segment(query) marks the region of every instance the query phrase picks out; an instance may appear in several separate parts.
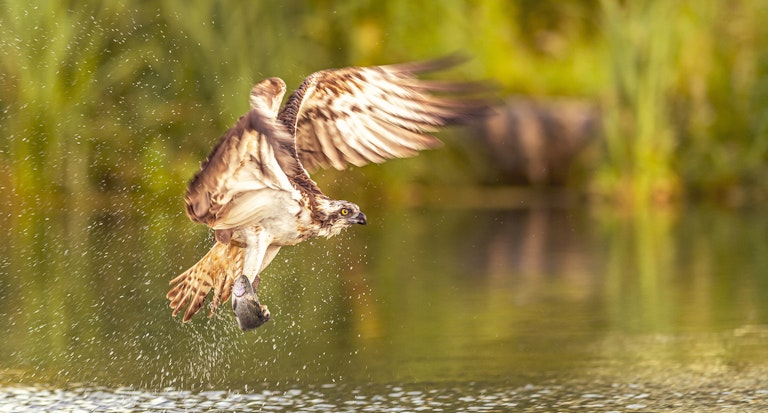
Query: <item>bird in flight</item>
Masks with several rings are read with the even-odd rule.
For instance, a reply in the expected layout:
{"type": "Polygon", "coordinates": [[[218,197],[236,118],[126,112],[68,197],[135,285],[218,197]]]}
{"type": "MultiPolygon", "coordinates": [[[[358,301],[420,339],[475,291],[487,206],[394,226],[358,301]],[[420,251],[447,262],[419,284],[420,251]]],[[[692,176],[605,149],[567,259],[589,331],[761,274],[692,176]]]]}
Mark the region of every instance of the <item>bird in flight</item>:
{"type": "Polygon", "coordinates": [[[255,85],[250,92],[250,109],[220,139],[188,186],[185,197],[187,214],[192,221],[205,224],[213,229],[216,242],[201,260],[170,282],[171,288],[167,294],[174,317],[186,307],[182,321],[187,322],[201,307],[213,288],[210,317],[219,305],[231,297],[233,310],[240,328],[245,331],[257,328],[270,319],[270,312],[257,296],[261,272],[275,257],[282,246],[294,245],[313,237],[331,237],[356,224],[366,225],[367,217],[355,203],[327,197],[310,177],[308,171],[331,167],[339,170],[388,160],[415,156],[419,151],[439,147],[441,142],[429,134],[444,126],[463,123],[484,114],[488,108],[487,100],[477,96],[480,84],[471,82],[449,82],[419,79],[416,75],[455,66],[461,59],[449,57],[432,61],[368,67],[351,67],[319,71],[307,77],[280,108],[287,87],[280,78],[269,78],[255,85]]]}

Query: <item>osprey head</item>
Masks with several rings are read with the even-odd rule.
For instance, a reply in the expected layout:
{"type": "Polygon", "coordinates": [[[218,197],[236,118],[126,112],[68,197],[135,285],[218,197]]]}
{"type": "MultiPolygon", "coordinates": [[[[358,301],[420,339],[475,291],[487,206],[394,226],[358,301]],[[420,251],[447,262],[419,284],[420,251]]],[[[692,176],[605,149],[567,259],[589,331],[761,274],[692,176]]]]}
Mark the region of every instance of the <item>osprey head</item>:
{"type": "Polygon", "coordinates": [[[328,237],[336,235],[344,229],[350,226],[357,224],[363,225],[367,224],[367,219],[364,213],[361,212],[359,206],[349,201],[337,200],[330,200],[318,204],[318,208],[316,216],[320,219],[321,229],[318,235],[328,237]]]}

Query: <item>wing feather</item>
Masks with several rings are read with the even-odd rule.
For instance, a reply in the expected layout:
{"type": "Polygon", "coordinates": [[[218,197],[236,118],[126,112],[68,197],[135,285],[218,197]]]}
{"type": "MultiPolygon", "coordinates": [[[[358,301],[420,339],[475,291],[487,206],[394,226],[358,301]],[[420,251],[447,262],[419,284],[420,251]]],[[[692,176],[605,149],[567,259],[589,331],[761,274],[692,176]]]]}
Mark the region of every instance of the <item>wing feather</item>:
{"type": "Polygon", "coordinates": [[[415,156],[419,151],[438,147],[442,143],[430,134],[444,126],[463,123],[485,114],[489,107],[487,99],[474,97],[484,89],[480,83],[430,81],[418,79],[417,74],[449,67],[460,62],[455,56],[428,62],[368,67],[352,67],[320,71],[310,75],[290,97],[278,118],[295,136],[297,154],[303,166],[310,170],[326,167],[344,169],[350,164],[360,166],[370,163],[380,163],[388,159],[415,156]]]}
{"type": "Polygon", "coordinates": [[[387,158],[381,155],[377,149],[375,140],[367,141],[362,141],[357,137],[364,136],[370,133],[366,127],[358,121],[347,118],[340,119],[336,124],[338,130],[341,135],[349,137],[350,141],[350,145],[345,145],[341,148],[345,153],[348,162],[356,166],[362,166],[372,162],[379,163],[384,162],[387,158]]]}
{"type": "Polygon", "coordinates": [[[342,153],[339,150],[337,139],[338,133],[333,122],[321,121],[312,124],[315,136],[319,144],[321,152],[336,169],[343,169],[345,165],[343,161],[344,157],[342,153]]]}
{"type": "Polygon", "coordinates": [[[285,127],[269,117],[260,108],[255,108],[239,119],[236,125],[226,132],[208,157],[202,164],[200,170],[189,184],[185,198],[188,216],[194,221],[207,224],[216,229],[233,228],[245,225],[265,207],[271,206],[272,198],[286,194],[297,195],[285,171],[303,170],[299,164],[294,151],[289,150],[293,147],[293,138],[285,131],[285,127]]]}
{"type": "Polygon", "coordinates": [[[384,120],[375,120],[376,127],[382,136],[382,141],[387,145],[385,149],[393,153],[392,157],[403,158],[414,156],[425,147],[435,148],[443,144],[439,141],[433,142],[431,136],[421,134],[400,128],[396,125],[384,120]]]}

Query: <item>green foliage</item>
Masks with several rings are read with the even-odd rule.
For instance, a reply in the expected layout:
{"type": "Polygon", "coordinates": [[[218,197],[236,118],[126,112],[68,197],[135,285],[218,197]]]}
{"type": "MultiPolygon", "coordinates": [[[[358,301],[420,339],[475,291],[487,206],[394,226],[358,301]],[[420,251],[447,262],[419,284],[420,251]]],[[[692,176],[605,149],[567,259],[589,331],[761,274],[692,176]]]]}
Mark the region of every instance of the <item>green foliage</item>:
{"type": "Polygon", "coordinates": [[[768,40],[768,27],[764,24],[768,16],[768,3],[760,1],[740,1],[728,3],[714,1],[692,2],[679,9],[683,13],[678,28],[680,40],[683,45],[673,73],[676,81],[675,95],[671,99],[675,111],[680,148],[676,165],[680,175],[690,190],[707,196],[726,196],[729,202],[742,202],[750,200],[765,200],[768,148],[768,136],[766,129],[766,106],[768,102],[768,52],[764,46],[768,40]]]}
{"type": "MultiPolygon", "coordinates": [[[[12,0],[0,4],[0,125],[7,138],[0,142],[1,185],[24,199],[56,199],[73,194],[150,194],[176,198],[202,158],[225,129],[247,108],[247,92],[253,83],[267,76],[282,76],[291,87],[311,72],[328,67],[389,63],[430,58],[457,51],[469,52],[476,59],[444,76],[463,79],[491,78],[501,83],[504,92],[537,96],[579,96],[602,102],[605,128],[596,164],[587,164],[589,189],[603,195],[642,202],[688,194],[761,198],[767,195],[768,116],[763,108],[768,100],[768,54],[762,46],[768,39],[768,6],[760,0],[631,2],[583,0],[570,2],[517,0],[414,2],[405,0],[344,2],[320,1],[187,3],[177,0],[131,3],[115,1],[34,3],[12,0]]],[[[398,194],[405,182],[474,185],[483,174],[466,160],[478,158],[471,146],[449,136],[449,146],[439,154],[360,172],[358,180],[379,180],[388,192],[398,194]]]]}
{"type": "Polygon", "coordinates": [[[597,192],[613,194],[630,201],[642,203],[686,194],[719,198],[728,203],[765,199],[765,180],[768,143],[765,128],[766,82],[768,71],[764,63],[768,57],[762,45],[768,38],[768,29],[763,23],[768,16],[768,4],[757,1],[679,1],[628,2],[623,5],[616,1],[607,0],[603,2],[605,35],[608,47],[606,61],[611,64],[612,80],[608,83],[604,97],[605,129],[605,154],[594,180],[597,192]]]}
{"type": "Polygon", "coordinates": [[[616,1],[606,0],[603,4],[608,57],[607,61],[611,65],[612,87],[606,91],[605,106],[605,138],[606,154],[598,184],[603,186],[597,191],[614,193],[622,199],[634,201],[644,201],[646,197],[665,196],[675,192],[675,173],[671,170],[675,147],[668,100],[673,78],[669,74],[678,44],[674,40],[672,22],[673,11],[672,2],[631,2],[623,7],[616,1]]]}

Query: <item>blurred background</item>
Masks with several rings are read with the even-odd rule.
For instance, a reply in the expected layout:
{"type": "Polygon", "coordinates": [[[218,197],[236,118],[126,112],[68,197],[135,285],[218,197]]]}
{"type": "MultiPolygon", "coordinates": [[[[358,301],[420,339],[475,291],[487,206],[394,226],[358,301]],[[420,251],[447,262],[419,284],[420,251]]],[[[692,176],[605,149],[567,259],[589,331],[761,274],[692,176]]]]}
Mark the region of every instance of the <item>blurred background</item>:
{"type": "MultiPolygon", "coordinates": [[[[395,389],[415,383],[455,396],[453,407],[469,405],[460,397],[495,389],[520,405],[557,407],[557,398],[530,396],[543,388],[588,404],[582,394],[664,394],[668,389],[702,398],[678,397],[677,403],[734,398],[754,404],[766,388],[768,319],[768,215],[762,210],[768,198],[768,2],[758,0],[602,1],[509,0],[416,2],[407,0],[338,2],[323,0],[270,2],[100,1],[37,2],[5,0],[0,3],[0,219],[8,231],[0,250],[0,385],[17,382],[61,388],[226,389],[246,392],[256,383],[298,382],[299,395],[311,385],[377,383],[371,394],[399,394],[395,389]],[[250,85],[271,75],[283,78],[291,90],[313,71],[334,67],[386,64],[434,58],[459,51],[473,60],[432,78],[493,81],[500,88],[495,114],[466,128],[439,133],[447,146],[411,159],[313,175],[327,195],[360,203],[372,224],[329,241],[317,241],[283,251],[266,273],[263,298],[277,318],[250,336],[239,333],[225,305],[211,321],[199,315],[189,326],[171,318],[164,295],[169,280],[199,259],[213,241],[208,230],[185,219],[182,198],[187,183],[222,133],[247,109],[250,85]]],[[[350,392],[325,390],[326,400],[344,400],[350,392]]]]}
{"type": "Polygon", "coordinates": [[[412,185],[490,187],[512,185],[557,186],[626,203],[704,198],[731,206],[766,200],[768,68],[766,50],[768,5],[761,1],[658,1],[644,2],[592,1],[486,1],[479,3],[449,0],[434,4],[413,4],[407,1],[338,3],[330,1],[188,5],[182,2],[63,2],[53,5],[6,1],[1,9],[0,122],[5,133],[0,148],[5,205],[40,196],[53,203],[71,194],[142,196],[174,199],[217,138],[246,110],[249,87],[264,77],[280,76],[293,88],[309,73],[334,66],[383,64],[434,58],[459,51],[475,59],[443,77],[454,79],[487,79],[498,83],[508,103],[470,139],[451,140],[448,150],[382,168],[370,167],[359,173],[363,180],[381,176],[386,192],[412,185]]]}

